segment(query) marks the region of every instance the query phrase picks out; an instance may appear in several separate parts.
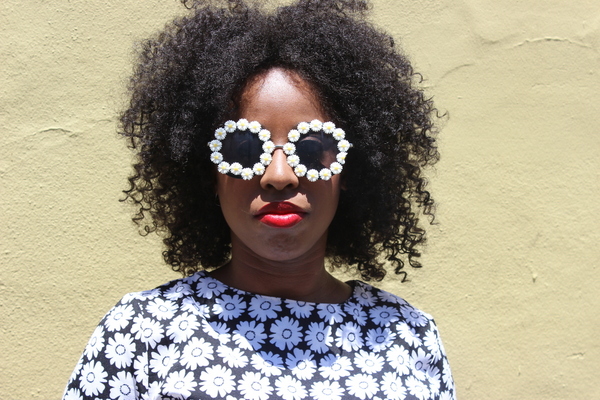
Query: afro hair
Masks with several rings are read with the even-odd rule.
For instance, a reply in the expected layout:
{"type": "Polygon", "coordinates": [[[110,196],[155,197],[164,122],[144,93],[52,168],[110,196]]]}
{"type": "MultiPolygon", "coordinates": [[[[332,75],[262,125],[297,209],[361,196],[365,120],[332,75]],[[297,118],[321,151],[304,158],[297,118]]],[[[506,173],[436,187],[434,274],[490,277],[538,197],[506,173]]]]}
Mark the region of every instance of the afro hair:
{"type": "Polygon", "coordinates": [[[174,21],[161,32],[143,43],[130,85],[130,103],[120,118],[120,133],[127,138],[137,157],[124,199],[134,203],[137,211],[133,218],[145,234],[156,231],[162,234],[166,248],[163,254],[166,262],[176,271],[189,275],[200,269],[211,269],[223,265],[230,258],[230,231],[215,199],[215,168],[206,143],[211,140],[215,129],[227,119],[236,118],[237,101],[244,86],[252,76],[276,67],[294,71],[315,88],[323,108],[336,124],[344,128],[353,148],[344,169],[345,190],[341,193],[338,209],[328,232],[327,257],[331,267],[344,267],[357,271],[366,280],[381,280],[386,274],[386,260],[392,264],[395,272],[405,278],[404,263],[420,268],[418,247],[425,242],[425,231],[419,224],[419,214],[433,218],[434,202],[426,188],[423,168],[438,160],[434,121],[436,111],[432,102],[418,86],[421,81],[406,57],[397,49],[391,36],[381,32],[366,20],[369,6],[365,1],[319,0],[300,0],[291,5],[270,9],[238,0],[222,2],[182,1],[190,10],[189,14],[174,21]]]}

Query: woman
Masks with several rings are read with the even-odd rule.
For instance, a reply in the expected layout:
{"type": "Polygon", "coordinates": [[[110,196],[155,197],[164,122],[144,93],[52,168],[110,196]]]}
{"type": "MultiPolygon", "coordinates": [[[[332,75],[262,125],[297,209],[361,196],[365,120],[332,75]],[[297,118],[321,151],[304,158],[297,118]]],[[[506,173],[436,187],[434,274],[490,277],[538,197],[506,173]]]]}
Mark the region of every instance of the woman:
{"type": "Polygon", "coordinates": [[[416,206],[431,216],[433,204],[420,169],[437,159],[432,121],[433,105],[413,83],[412,66],[395,49],[392,40],[364,21],[365,2],[303,0],[269,13],[236,0],[224,8],[194,2],[192,15],[175,21],[155,38],[146,42],[133,78],[131,107],[121,116],[122,130],[139,156],[126,197],[140,208],[134,219],[148,231],[165,233],[165,260],[185,277],[146,292],[129,294],[103,319],[91,338],[65,392],[65,399],[99,398],[126,399],[190,398],[262,399],[453,399],[454,385],[434,320],[398,297],[359,281],[341,282],[324,267],[355,269],[364,280],[381,279],[386,275],[381,255],[394,265],[395,272],[404,276],[402,254],[413,267],[418,267],[416,246],[424,242],[424,232],[418,225],[416,206]]]}

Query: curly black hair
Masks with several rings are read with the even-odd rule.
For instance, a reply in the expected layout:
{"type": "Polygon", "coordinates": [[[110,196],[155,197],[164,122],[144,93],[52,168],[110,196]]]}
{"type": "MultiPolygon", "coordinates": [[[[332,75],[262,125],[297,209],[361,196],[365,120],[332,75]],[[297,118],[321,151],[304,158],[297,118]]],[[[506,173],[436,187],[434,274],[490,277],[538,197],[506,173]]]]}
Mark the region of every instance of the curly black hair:
{"type": "Polygon", "coordinates": [[[342,191],[337,212],[329,229],[326,255],[331,266],[356,269],[365,280],[381,280],[386,273],[384,256],[405,279],[403,257],[413,267],[419,267],[417,246],[425,242],[425,232],[419,225],[419,215],[427,215],[433,221],[434,204],[421,171],[439,158],[435,140],[436,131],[433,121],[437,114],[432,102],[418,86],[422,79],[413,70],[408,60],[395,46],[392,37],[381,32],[365,19],[370,7],[364,0],[299,0],[293,4],[269,10],[242,0],[215,2],[181,0],[192,11],[170,24],[159,34],[143,43],[130,86],[131,96],[129,107],[121,114],[120,131],[138,155],[125,197],[138,207],[133,220],[142,227],[143,234],[157,231],[164,235],[164,259],[176,271],[188,276],[198,270],[219,267],[229,259],[231,250],[230,231],[215,199],[215,169],[207,143],[213,137],[214,129],[228,119],[236,117],[237,101],[244,86],[250,78],[275,67],[294,71],[314,87],[326,112],[337,125],[344,128],[353,146],[344,169],[346,190],[342,191]]]}

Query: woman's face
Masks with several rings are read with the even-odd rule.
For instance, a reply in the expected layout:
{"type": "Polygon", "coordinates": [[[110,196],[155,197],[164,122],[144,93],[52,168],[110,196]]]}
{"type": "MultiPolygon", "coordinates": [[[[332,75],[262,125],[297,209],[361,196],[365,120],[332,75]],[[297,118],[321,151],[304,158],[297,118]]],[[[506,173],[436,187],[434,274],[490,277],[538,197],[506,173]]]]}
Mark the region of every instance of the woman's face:
{"type": "MultiPolygon", "coordinates": [[[[307,178],[299,178],[287,163],[285,153],[279,148],[274,151],[272,161],[262,176],[256,176],[250,180],[243,180],[218,173],[217,190],[222,211],[231,231],[234,256],[245,253],[262,259],[281,262],[301,261],[324,256],[328,228],[337,208],[340,189],[340,175],[335,175],[328,181],[309,182],[307,178]]],[[[239,118],[258,122],[271,133],[271,139],[275,145],[282,145],[288,142],[287,135],[290,130],[296,128],[299,122],[309,122],[315,119],[325,122],[329,119],[324,113],[311,86],[294,72],[275,68],[253,79],[241,95],[239,118]]]]}

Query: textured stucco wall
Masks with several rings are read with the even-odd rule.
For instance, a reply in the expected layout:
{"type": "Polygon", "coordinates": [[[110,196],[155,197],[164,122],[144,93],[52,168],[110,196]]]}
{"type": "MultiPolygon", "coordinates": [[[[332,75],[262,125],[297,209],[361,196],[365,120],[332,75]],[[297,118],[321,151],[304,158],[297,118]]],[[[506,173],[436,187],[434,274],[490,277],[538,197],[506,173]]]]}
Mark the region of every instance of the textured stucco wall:
{"type": "MultiPolygon", "coordinates": [[[[432,227],[422,270],[411,271],[411,281],[403,284],[392,278],[381,285],[436,316],[454,372],[460,399],[599,399],[600,319],[599,247],[600,143],[600,6],[596,0],[500,1],[491,0],[403,1],[375,0],[373,19],[396,36],[400,45],[408,52],[440,109],[448,112],[440,139],[442,159],[432,174],[432,189],[438,202],[439,225],[432,227]]],[[[117,201],[129,170],[130,154],[115,133],[115,114],[124,101],[123,90],[131,66],[133,43],[159,28],[173,16],[184,11],[176,0],[31,1],[1,0],[0,7],[0,235],[0,399],[57,399],[91,332],[104,313],[126,292],[150,288],[177,276],[162,264],[158,239],[139,237],[129,220],[130,209],[117,201]]]]}

